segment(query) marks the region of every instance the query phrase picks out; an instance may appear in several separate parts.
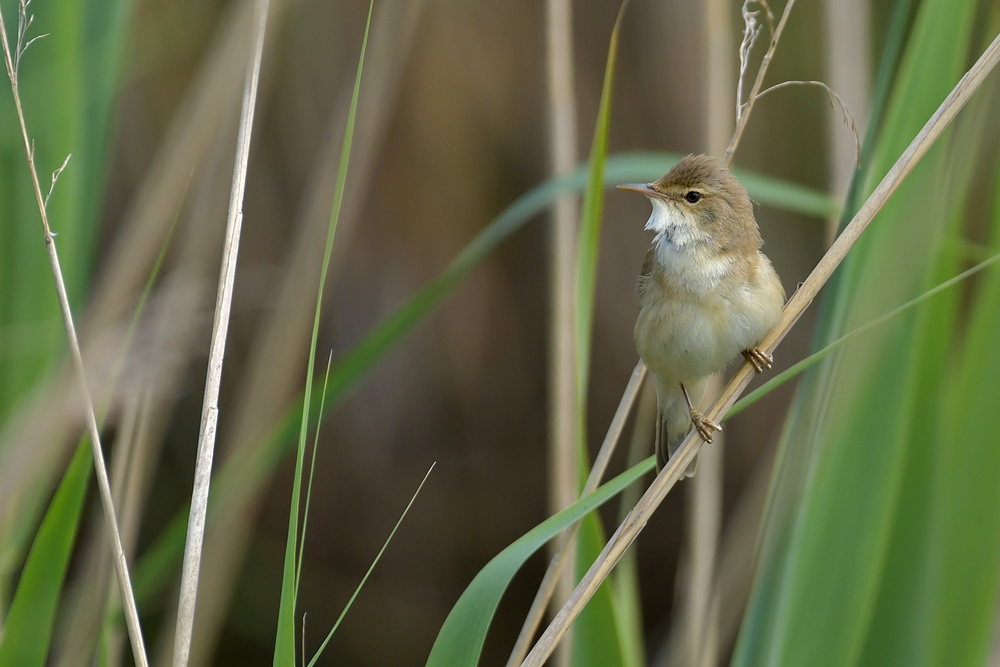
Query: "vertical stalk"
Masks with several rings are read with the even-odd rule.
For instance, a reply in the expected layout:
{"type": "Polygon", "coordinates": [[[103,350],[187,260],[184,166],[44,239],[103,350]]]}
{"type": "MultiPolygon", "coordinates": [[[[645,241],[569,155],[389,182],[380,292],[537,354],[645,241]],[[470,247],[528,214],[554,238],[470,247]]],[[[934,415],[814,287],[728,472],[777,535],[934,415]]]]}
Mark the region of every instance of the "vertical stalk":
{"type": "MultiPolygon", "coordinates": [[[[549,266],[550,319],[548,408],[549,414],[549,510],[552,515],[575,501],[579,490],[579,469],[575,405],[576,389],[574,339],[574,300],[578,210],[578,198],[568,195],[557,200],[553,211],[549,266]]],[[[546,40],[550,174],[560,176],[573,170],[577,160],[577,123],[575,99],[572,27],[572,8],[570,0],[546,0],[546,40]]],[[[567,598],[575,583],[573,566],[562,570],[553,600],[558,607],[567,598]]],[[[556,655],[558,665],[569,665],[571,642],[566,642],[556,655]]],[[[568,551],[576,553],[571,544],[568,551]]]]}
{"type": "Polygon", "coordinates": [[[255,7],[254,51],[248,61],[227,223],[203,405],[191,505],[184,553],[174,642],[173,667],[186,667],[189,657],[194,620],[218,416],[218,403],[243,215],[243,204],[250,142],[269,4],[269,0],[257,0],[255,7]]]}

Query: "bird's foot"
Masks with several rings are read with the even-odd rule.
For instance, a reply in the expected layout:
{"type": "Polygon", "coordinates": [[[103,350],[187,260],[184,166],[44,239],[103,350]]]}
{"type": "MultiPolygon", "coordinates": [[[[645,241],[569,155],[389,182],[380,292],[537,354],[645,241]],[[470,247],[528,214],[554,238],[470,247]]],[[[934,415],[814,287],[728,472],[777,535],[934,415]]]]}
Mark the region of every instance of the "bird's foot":
{"type": "Polygon", "coordinates": [[[757,373],[760,374],[772,368],[773,360],[773,356],[755,347],[742,352],[743,356],[753,365],[757,373]]]}
{"type": "Polygon", "coordinates": [[[692,408],[690,411],[691,420],[693,425],[706,443],[711,443],[713,439],[712,431],[721,432],[722,428],[719,424],[709,419],[697,410],[692,408]]]}

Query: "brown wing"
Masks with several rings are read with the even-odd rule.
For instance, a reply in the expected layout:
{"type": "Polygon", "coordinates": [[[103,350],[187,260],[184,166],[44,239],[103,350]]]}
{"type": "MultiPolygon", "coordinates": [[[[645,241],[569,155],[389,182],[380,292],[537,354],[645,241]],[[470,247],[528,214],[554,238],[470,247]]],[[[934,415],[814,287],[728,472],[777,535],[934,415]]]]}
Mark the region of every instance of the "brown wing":
{"type": "Polygon", "coordinates": [[[640,303],[643,301],[646,291],[651,280],[654,263],[654,257],[655,245],[650,247],[646,254],[640,275],[637,282],[637,298],[640,303]]]}

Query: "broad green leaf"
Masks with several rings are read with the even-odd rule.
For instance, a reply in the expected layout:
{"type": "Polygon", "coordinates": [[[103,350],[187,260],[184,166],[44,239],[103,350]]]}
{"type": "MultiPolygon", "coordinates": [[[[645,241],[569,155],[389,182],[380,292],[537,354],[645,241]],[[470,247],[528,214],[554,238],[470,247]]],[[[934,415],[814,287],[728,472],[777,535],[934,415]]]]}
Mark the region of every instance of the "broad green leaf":
{"type": "Polygon", "coordinates": [[[583,498],[541,523],[494,557],[476,576],[453,607],[439,633],[426,663],[427,667],[476,667],[480,654],[490,622],[502,596],[513,577],[528,558],[564,529],[615,496],[655,467],[655,459],[650,457],[600,487],[593,493],[583,498]]]}
{"type": "MultiPolygon", "coordinates": [[[[439,275],[379,323],[335,363],[330,374],[327,414],[334,409],[389,349],[441,304],[486,257],[504,241],[549,207],[563,194],[582,192],[587,180],[587,164],[582,164],[571,174],[544,182],[513,202],[476,236],[439,275]]],[[[217,474],[209,508],[218,503],[238,503],[251,496],[265,485],[292,443],[300,426],[301,404],[294,404],[271,433],[262,436],[266,441],[253,457],[226,461],[217,474]]],[[[165,587],[182,555],[187,516],[186,506],[179,511],[138,562],[133,579],[137,600],[141,603],[165,587]]],[[[824,220],[839,209],[837,203],[825,194],[767,176],[736,170],[736,174],[745,182],[752,197],[762,204],[774,206],[824,220]]],[[[606,188],[625,181],[652,181],[670,169],[681,158],[674,154],[641,152],[613,155],[607,159],[603,182],[606,188]]],[[[321,389],[315,382],[312,397],[318,401],[321,389]]]]}
{"type": "Polygon", "coordinates": [[[47,657],[58,600],[78,526],[78,522],[89,479],[92,459],[89,441],[85,440],[80,443],[47,511],[30,550],[0,637],[0,667],[44,667],[47,657]]]}
{"type": "MultiPolygon", "coordinates": [[[[289,517],[273,663],[275,667],[295,667],[295,654],[296,650],[295,631],[296,604],[299,585],[298,571],[301,559],[297,552],[297,546],[300,541],[304,544],[304,532],[300,535],[298,524],[299,514],[302,510],[300,501],[313,383],[313,377],[324,289],[345,187],[351,151],[357,106],[374,2],[370,0],[357,71],[346,123],[324,255],[317,292],[311,341],[306,371],[306,380],[301,417],[289,517]]],[[[321,404],[325,402],[329,374],[329,370],[323,382],[321,404]]]]}
{"type": "MultiPolygon", "coordinates": [[[[1000,447],[1000,412],[996,408],[996,398],[1000,393],[1000,352],[996,335],[1000,322],[1000,271],[991,271],[982,278],[972,305],[965,343],[954,381],[949,383],[947,401],[939,430],[931,495],[936,504],[929,516],[928,539],[930,547],[927,570],[923,573],[927,582],[927,655],[924,664],[938,666],[985,664],[994,638],[994,621],[1000,565],[1000,447]]],[[[1000,247],[1000,179],[995,180],[991,238],[994,247],[1000,247]]]]}
{"type": "MultiPolygon", "coordinates": [[[[917,575],[923,554],[916,553],[914,518],[922,515],[919,489],[925,455],[934,443],[946,351],[954,336],[956,294],[949,290],[868,333],[863,344],[848,345],[819,364],[803,381],[783,434],[776,476],[770,496],[758,574],[734,658],[734,665],[920,665],[919,615],[924,612],[917,575]],[[910,595],[896,595],[904,582],[910,595]],[[908,654],[900,642],[909,638],[908,654]]],[[[966,111],[958,122],[970,131],[949,130],[898,190],[845,261],[816,335],[822,346],[957,272],[947,249],[963,204],[977,131],[982,128],[983,114],[966,111]]],[[[975,3],[925,0],[913,25],[881,125],[860,178],[859,197],[866,197],[963,73],[975,3]]]]}

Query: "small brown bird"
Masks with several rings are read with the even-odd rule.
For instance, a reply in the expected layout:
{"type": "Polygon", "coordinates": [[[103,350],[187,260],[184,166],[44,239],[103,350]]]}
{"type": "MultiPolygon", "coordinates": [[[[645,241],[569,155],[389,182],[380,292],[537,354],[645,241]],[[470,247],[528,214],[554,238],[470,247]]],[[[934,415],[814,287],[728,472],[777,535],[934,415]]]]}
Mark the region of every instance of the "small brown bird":
{"type": "MultiPolygon", "coordinates": [[[[712,432],[722,428],[695,409],[704,390],[705,380],[742,352],[759,373],[771,367],[772,357],[755,347],[778,322],[785,299],[785,291],[770,261],[760,250],[763,244],[747,191],[714,156],[687,156],[665,175],[651,184],[625,184],[618,187],[646,195],[654,208],[645,228],[656,233],[651,247],[647,253],[637,287],[639,313],[633,334],[638,354],[654,376],[658,400],[656,443],[658,471],[674,453],[693,424],[706,442],[712,442],[712,432]]],[[[688,467],[687,476],[694,475],[696,460],[688,467]]]]}

